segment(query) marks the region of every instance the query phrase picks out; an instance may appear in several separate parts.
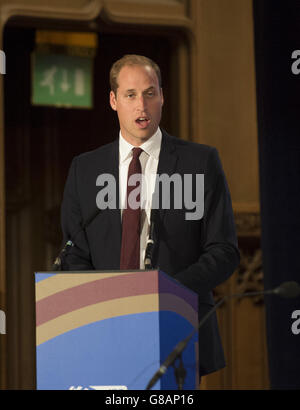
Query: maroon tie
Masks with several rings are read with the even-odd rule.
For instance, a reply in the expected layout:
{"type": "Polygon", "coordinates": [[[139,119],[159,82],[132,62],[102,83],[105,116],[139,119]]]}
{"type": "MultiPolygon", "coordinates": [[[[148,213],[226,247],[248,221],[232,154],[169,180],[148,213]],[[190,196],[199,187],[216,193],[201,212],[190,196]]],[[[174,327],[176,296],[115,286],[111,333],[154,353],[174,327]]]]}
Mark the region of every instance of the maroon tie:
{"type": "Polygon", "coordinates": [[[140,179],[136,186],[128,186],[128,181],[131,176],[137,174],[141,175],[141,166],[139,158],[140,155],[143,150],[140,148],[133,148],[133,157],[130,163],[128,171],[126,202],[126,206],[122,215],[122,239],[120,263],[120,269],[128,270],[131,269],[139,269],[140,265],[140,203],[141,183],[140,179]],[[138,206],[136,210],[134,206],[130,207],[130,199],[128,202],[129,195],[134,190],[135,190],[133,195],[131,197],[138,206]]]}

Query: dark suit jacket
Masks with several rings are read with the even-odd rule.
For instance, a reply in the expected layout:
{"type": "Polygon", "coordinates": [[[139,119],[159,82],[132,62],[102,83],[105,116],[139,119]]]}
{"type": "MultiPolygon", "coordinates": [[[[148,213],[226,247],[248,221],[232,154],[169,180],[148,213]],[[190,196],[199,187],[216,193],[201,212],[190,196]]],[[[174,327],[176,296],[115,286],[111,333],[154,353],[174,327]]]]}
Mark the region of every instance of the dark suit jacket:
{"type": "MultiPolygon", "coordinates": [[[[230,196],[226,181],[216,149],[208,146],[184,141],[170,136],[164,130],[157,174],[204,174],[205,197],[204,202],[204,215],[202,219],[187,221],[185,217],[186,209],[169,209],[157,211],[155,227],[155,246],[153,258],[154,265],[186,286],[199,294],[199,320],[214,305],[212,290],[230,276],[238,265],[239,256],[230,196]]],[[[97,194],[100,188],[96,184],[96,180],[99,175],[105,173],[114,175],[116,182],[117,205],[119,202],[119,145],[117,140],[112,143],[74,158],[67,179],[62,207],[62,227],[65,241],[72,238],[75,245],[67,252],[63,262],[63,270],[119,270],[121,239],[121,221],[119,209],[105,210],[98,214],[84,231],[81,227],[95,212],[97,194]]],[[[200,374],[203,375],[225,367],[224,357],[218,329],[216,315],[212,315],[200,332],[199,337],[199,350],[200,374]]]]}

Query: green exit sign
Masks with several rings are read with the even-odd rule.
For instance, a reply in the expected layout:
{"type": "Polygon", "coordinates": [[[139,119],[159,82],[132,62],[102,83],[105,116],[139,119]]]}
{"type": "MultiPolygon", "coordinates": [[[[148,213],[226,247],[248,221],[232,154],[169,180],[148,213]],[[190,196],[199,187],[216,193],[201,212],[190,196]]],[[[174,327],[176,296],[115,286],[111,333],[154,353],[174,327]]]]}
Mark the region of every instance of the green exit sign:
{"type": "Polygon", "coordinates": [[[93,58],[56,54],[52,54],[34,53],[32,57],[32,104],[37,105],[50,105],[60,107],[92,108],[92,88],[93,58]]]}

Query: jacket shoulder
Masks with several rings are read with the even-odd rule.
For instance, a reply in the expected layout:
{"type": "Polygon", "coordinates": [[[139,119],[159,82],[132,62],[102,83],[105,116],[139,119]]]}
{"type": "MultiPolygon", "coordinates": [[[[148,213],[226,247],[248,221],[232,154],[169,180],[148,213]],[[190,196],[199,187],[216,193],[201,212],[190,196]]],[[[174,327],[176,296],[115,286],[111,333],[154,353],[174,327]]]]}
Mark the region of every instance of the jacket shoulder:
{"type": "Polygon", "coordinates": [[[165,138],[167,142],[173,145],[177,150],[182,152],[186,151],[188,153],[192,155],[197,155],[208,156],[212,154],[213,153],[218,152],[216,148],[212,146],[191,141],[184,140],[174,136],[170,135],[164,131],[163,133],[163,137],[165,138]]]}
{"type": "Polygon", "coordinates": [[[79,154],[78,156],[74,157],[74,161],[75,160],[81,163],[89,162],[94,160],[98,160],[100,157],[107,158],[107,154],[108,155],[113,152],[114,149],[117,143],[117,141],[112,141],[114,142],[99,147],[93,150],[79,154]]]}

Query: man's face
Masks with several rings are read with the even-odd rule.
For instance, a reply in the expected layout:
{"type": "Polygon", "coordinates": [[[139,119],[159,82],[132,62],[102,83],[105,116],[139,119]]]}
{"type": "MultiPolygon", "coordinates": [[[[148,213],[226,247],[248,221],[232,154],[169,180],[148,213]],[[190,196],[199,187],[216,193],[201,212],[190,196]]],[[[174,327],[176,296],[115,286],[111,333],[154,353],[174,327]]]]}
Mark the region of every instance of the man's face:
{"type": "Polygon", "coordinates": [[[130,143],[135,146],[139,146],[151,137],[156,131],[159,125],[161,118],[161,114],[163,102],[163,95],[155,72],[150,66],[133,65],[135,66],[124,66],[119,73],[118,78],[118,84],[117,95],[111,90],[110,97],[110,103],[113,110],[117,111],[122,136],[130,143]]]}

